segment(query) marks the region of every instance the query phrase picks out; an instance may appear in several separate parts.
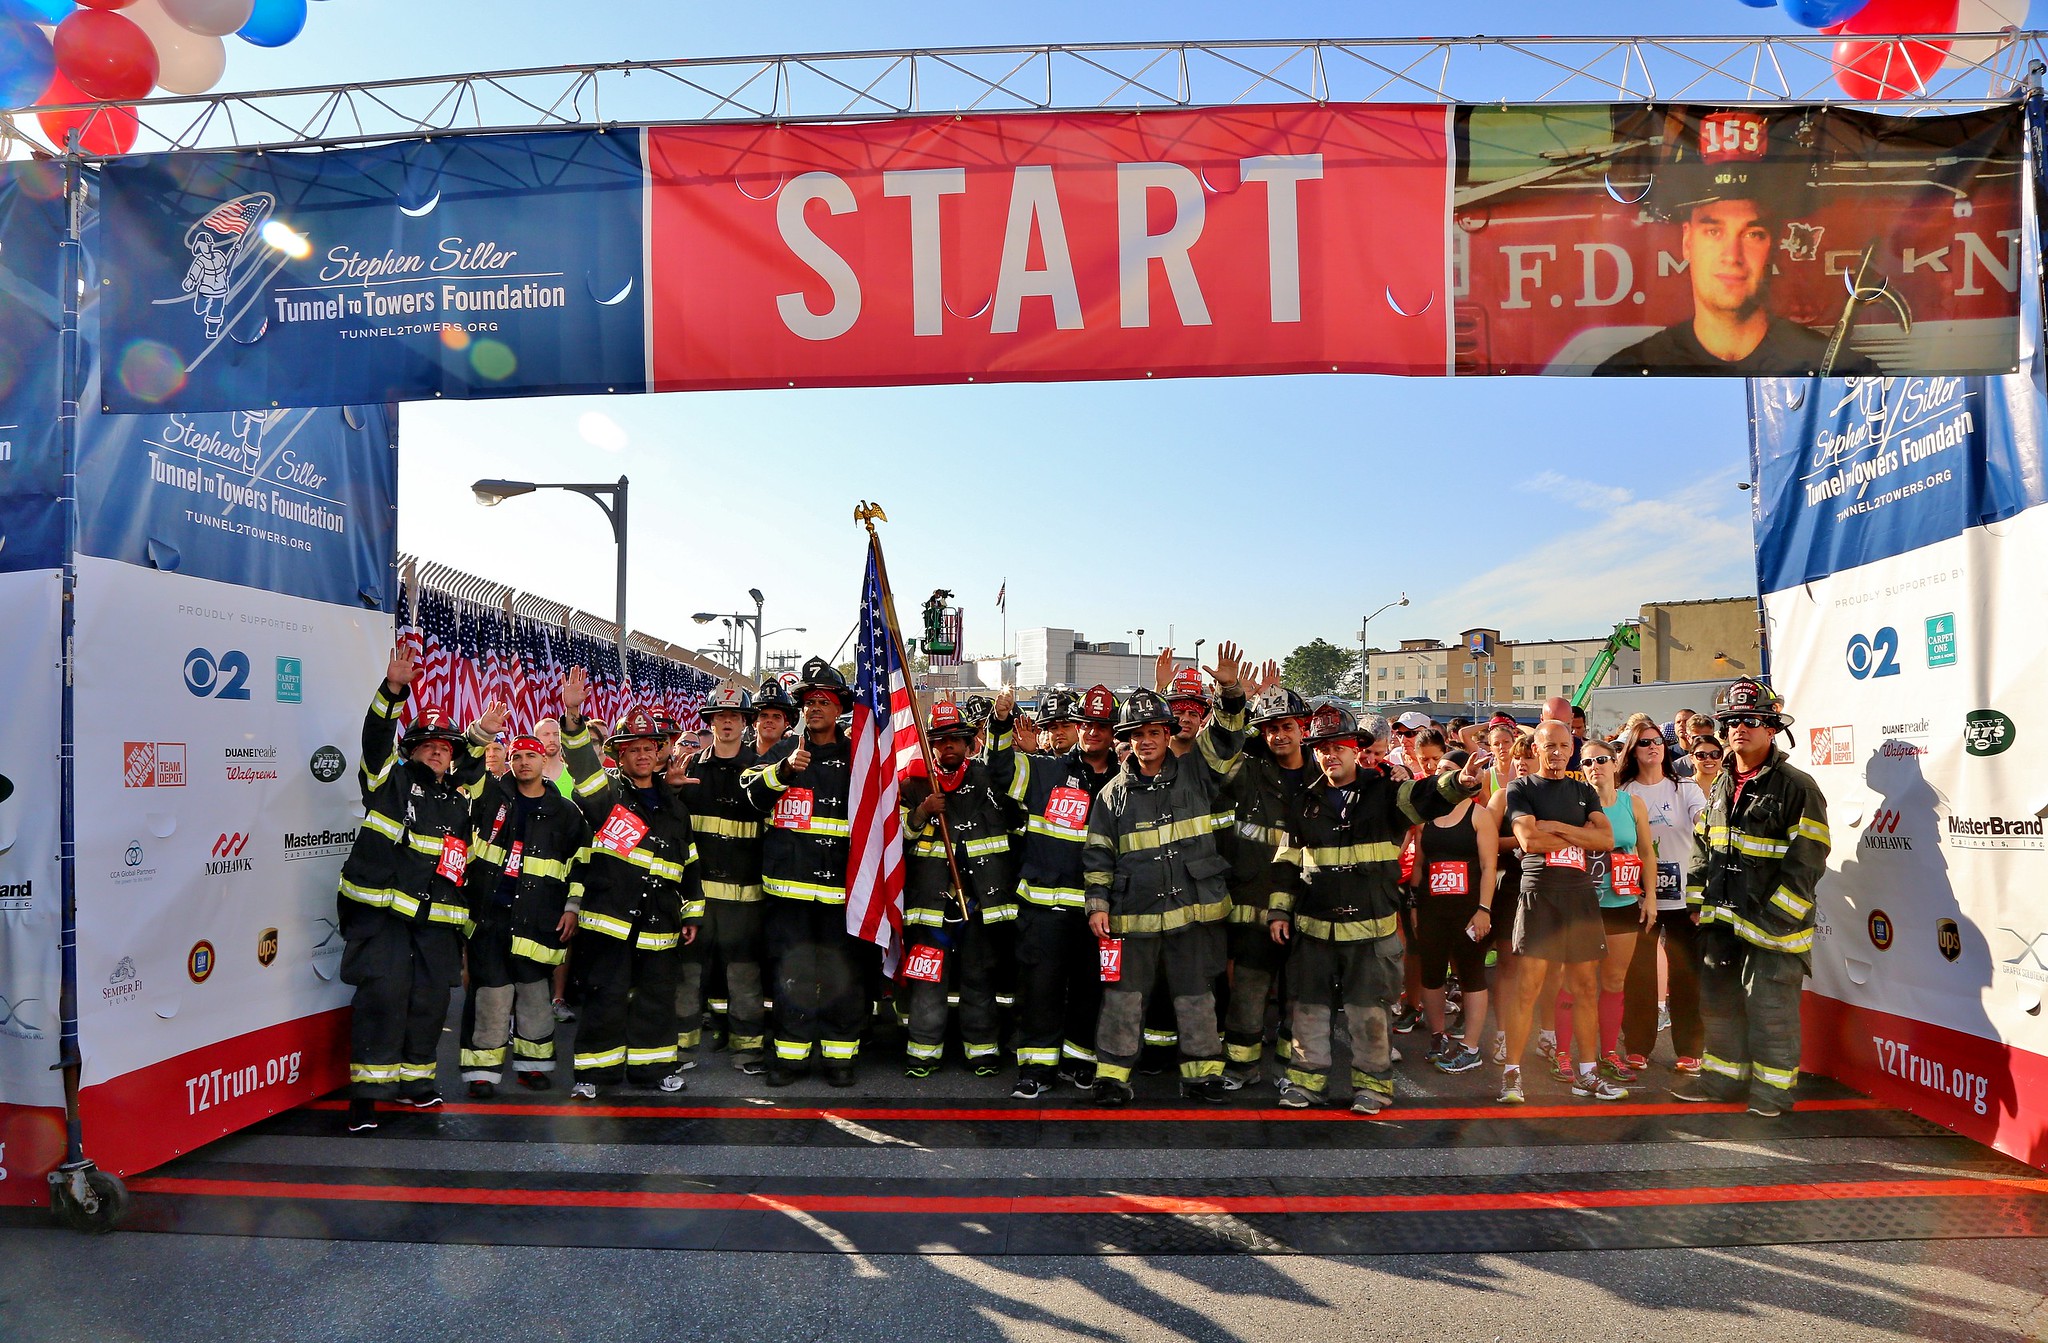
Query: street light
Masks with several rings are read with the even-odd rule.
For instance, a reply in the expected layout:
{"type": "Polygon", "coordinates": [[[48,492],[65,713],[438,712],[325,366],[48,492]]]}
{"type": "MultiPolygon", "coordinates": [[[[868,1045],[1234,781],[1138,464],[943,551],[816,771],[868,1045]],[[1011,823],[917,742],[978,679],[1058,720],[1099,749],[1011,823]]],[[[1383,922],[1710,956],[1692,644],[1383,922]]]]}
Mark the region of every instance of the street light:
{"type": "Polygon", "coordinates": [[[754,634],[753,675],[757,682],[761,676],[763,659],[762,652],[762,614],[765,602],[764,594],[757,588],[749,588],[746,593],[754,602],[756,610],[750,615],[743,612],[729,613],[697,612],[691,618],[695,623],[704,624],[714,620],[724,620],[731,624],[750,627],[754,634]]]}
{"type": "Polygon", "coordinates": [[[478,505],[492,508],[506,499],[532,493],[541,489],[556,489],[581,494],[595,502],[605,513],[612,526],[617,555],[615,615],[617,626],[617,650],[622,684],[627,680],[627,640],[628,478],[622,475],[615,484],[591,483],[542,483],[491,479],[477,480],[471,487],[478,505]]]}
{"type": "Polygon", "coordinates": [[[1127,634],[1134,634],[1138,642],[1138,653],[1141,657],[1143,652],[1143,641],[1145,632],[1143,628],[1139,628],[1134,630],[1127,630],[1127,634]]]}
{"type": "Polygon", "coordinates": [[[1370,620],[1395,607],[1407,607],[1410,603],[1404,592],[1399,596],[1398,600],[1387,603],[1364,617],[1361,623],[1360,691],[1359,696],[1361,712],[1366,701],[1368,689],[1368,634],[1370,620]]]}

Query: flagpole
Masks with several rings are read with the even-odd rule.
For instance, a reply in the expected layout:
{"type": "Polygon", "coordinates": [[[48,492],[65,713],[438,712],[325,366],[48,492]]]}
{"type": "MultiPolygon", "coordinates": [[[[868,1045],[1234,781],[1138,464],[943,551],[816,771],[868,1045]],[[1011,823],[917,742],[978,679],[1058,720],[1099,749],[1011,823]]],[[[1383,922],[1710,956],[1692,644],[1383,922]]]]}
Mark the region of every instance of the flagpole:
{"type": "MultiPolygon", "coordinates": [[[[883,618],[893,649],[910,691],[913,724],[931,787],[943,797],[936,763],[927,734],[893,604],[893,590],[888,580],[886,564],[875,523],[877,519],[886,521],[886,515],[878,505],[863,501],[856,510],[856,520],[866,526],[870,539],[870,547],[882,596],[883,618]]],[[[963,883],[957,865],[948,820],[943,809],[937,817],[952,884],[952,894],[964,921],[968,916],[963,883]]]]}

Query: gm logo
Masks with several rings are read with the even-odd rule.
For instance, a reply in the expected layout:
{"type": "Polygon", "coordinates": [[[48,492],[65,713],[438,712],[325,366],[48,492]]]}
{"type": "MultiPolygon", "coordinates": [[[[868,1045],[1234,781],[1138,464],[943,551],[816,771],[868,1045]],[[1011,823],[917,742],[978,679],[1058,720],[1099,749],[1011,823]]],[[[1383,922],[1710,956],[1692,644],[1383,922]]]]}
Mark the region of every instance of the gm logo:
{"type": "Polygon", "coordinates": [[[243,652],[232,650],[224,652],[217,658],[205,648],[194,648],[186,655],[183,671],[184,682],[189,692],[196,697],[248,701],[251,697],[247,682],[251,666],[248,656],[243,652]]]}
{"type": "Polygon", "coordinates": [[[1899,639],[1895,628],[1887,626],[1868,636],[1858,634],[1849,639],[1846,650],[1846,663],[1851,676],[1858,680],[1897,675],[1900,671],[1897,655],[1899,639]]]}

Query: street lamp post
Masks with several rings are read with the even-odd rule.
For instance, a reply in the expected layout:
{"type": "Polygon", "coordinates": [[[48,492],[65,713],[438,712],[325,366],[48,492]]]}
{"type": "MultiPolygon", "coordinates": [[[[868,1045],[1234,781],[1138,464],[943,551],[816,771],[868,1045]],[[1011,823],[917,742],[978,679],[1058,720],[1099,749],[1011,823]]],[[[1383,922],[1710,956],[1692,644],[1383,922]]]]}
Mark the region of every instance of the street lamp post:
{"type": "Polygon", "coordinates": [[[615,602],[616,640],[622,686],[627,680],[627,638],[628,478],[623,474],[615,484],[530,482],[487,479],[475,481],[472,488],[477,503],[483,506],[495,506],[504,500],[543,489],[558,489],[580,494],[591,499],[605,512],[614,533],[617,560],[615,602]]]}
{"type": "MultiPolygon", "coordinates": [[[[749,588],[748,595],[756,605],[753,614],[742,612],[729,613],[699,612],[690,617],[695,623],[706,624],[714,620],[721,620],[734,629],[734,637],[737,642],[740,630],[751,629],[754,643],[753,676],[758,683],[763,671],[763,613],[765,602],[762,592],[756,588],[749,588]]],[[[765,632],[771,634],[789,631],[806,632],[804,627],[784,627],[775,631],[765,632]]],[[[734,669],[737,673],[741,668],[736,664],[734,669]]]]}
{"type": "Polygon", "coordinates": [[[1360,691],[1359,696],[1361,712],[1366,701],[1368,688],[1368,637],[1370,620],[1386,611],[1395,607],[1405,607],[1409,605],[1409,600],[1403,592],[1397,600],[1385,604],[1363,618],[1361,624],[1360,691]]]}

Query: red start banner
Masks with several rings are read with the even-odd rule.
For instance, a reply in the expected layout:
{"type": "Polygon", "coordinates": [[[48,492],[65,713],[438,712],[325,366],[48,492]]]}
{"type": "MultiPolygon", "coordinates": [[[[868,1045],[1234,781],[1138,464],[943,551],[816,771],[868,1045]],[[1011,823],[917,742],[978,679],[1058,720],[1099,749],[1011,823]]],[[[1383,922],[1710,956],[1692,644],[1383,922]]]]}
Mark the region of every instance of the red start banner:
{"type": "Polygon", "coordinates": [[[1435,375],[1447,373],[1449,292],[1445,227],[1449,110],[1440,106],[1300,106],[1158,113],[947,117],[850,124],[649,129],[646,150],[649,179],[651,390],[1335,371],[1435,375]]]}

